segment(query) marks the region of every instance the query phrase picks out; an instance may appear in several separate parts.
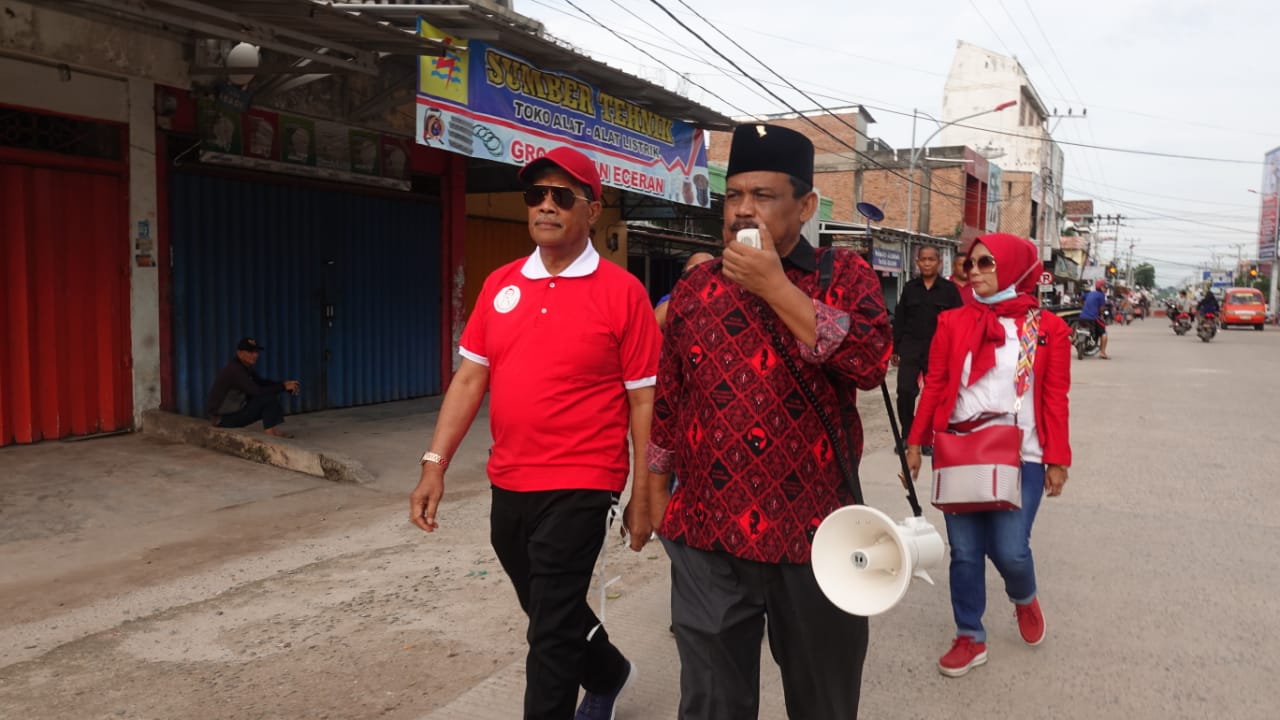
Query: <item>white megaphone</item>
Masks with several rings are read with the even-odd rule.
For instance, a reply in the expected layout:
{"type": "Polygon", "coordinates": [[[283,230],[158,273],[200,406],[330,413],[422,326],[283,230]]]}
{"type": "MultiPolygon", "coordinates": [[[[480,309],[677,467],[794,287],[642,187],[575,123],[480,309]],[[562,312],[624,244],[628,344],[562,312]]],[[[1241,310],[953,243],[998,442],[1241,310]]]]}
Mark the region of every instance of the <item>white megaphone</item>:
{"type": "Polygon", "coordinates": [[[821,590],[832,603],[847,613],[863,616],[873,616],[885,612],[900,601],[914,576],[934,584],[926,570],[940,564],[944,550],[943,538],[924,517],[909,517],[897,524],[886,514],[868,506],[854,505],[840,508],[828,516],[821,524],[814,537],[811,554],[813,571],[821,590]]]}

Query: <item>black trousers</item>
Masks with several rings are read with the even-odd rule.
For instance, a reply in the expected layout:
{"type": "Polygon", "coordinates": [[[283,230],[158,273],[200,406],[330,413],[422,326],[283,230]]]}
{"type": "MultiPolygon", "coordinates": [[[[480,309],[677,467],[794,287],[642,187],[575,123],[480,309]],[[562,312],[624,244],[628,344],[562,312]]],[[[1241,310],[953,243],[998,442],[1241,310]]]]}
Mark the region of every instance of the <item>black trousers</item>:
{"type": "Polygon", "coordinates": [[[501,564],[513,583],[521,607],[529,618],[524,709],[525,720],[570,720],[574,715],[579,686],[592,693],[612,693],[626,680],[629,664],[610,639],[586,601],[596,561],[604,541],[608,513],[614,498],[608,491],[568,490],[537,492],[514,492],[492,487],[491,542],[501,564]]]}
{"type": "Polygon", "coordinates": [[[919,394],[919,377],[927,373],[928,367],[928,356],[926,352],[915,356],[900,355],[900,360],[897,372],[897,408],[902,437],[905,444],[914,419],[916,402],[919,394]]]}
{"type": "Polygon", "coordinates": [[[771,652],[781,671],[788,717],[794,720],[852,720],[857,717],[862,673],[868,642],[868,618],[843,613],[821,593],[810,565],[756,563],[723,553],[703,551],[663,539],[671,560],[673,626],[681,663],[679,720],[753,720],[759,716],[760,648],[766,621],[771,652]]]}
{"type": "Polygon", "coordinates": [[[261,419],[265,430],[284,423],[282,405],[278,394],[269,394],[252,398],[245,407],[236,412],[220,416],[218,426],[237,428],[247,426],[261,419]]]}

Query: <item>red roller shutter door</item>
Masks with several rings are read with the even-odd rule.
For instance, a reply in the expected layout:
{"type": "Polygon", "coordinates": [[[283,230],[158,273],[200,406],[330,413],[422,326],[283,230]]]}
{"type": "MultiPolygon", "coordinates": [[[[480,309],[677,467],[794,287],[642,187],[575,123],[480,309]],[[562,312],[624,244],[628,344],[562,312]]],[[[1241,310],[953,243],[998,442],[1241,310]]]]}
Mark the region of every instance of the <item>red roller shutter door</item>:
{"type": "Polygon", "coordinates": [[[129,334],[128,253],[125,181],[120,175],[0,160],[0,446],[129,428],[132,412],[129,334]]]}

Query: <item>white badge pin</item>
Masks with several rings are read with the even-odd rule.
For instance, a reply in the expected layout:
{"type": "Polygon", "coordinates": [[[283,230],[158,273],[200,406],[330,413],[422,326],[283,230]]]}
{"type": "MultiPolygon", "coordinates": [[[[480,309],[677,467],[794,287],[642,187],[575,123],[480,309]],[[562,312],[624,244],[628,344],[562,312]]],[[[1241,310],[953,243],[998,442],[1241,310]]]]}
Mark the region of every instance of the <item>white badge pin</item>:
{"type": "Polygon", "coordinates": [[[520,291],[518,287],[514,285],[510,285],[501,289],[494,298],[494,307],[497,312],[505,314],[511,311],[518,305],[520,298],[520,291]]]}

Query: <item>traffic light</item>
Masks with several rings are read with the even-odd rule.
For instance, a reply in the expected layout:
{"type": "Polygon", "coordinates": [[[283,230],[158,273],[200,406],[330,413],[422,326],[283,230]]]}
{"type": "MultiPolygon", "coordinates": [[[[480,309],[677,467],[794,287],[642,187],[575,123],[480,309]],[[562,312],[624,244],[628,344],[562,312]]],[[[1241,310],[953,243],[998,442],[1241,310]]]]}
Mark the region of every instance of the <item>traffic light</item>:
{"type": "Polygon", "coordinates": [[[1108,278],[1112,279],[1116,278],[1117,274],[1116,264],[1112,263],[1107,266],[1106,271],[1108,278]]]}
{"type": "Polygon", "coordinates": [[[1256,279],[1258,275],[1258,269],[1257,265],[1250,265],[1248,273],[1251,280],[1256,279]]]}

